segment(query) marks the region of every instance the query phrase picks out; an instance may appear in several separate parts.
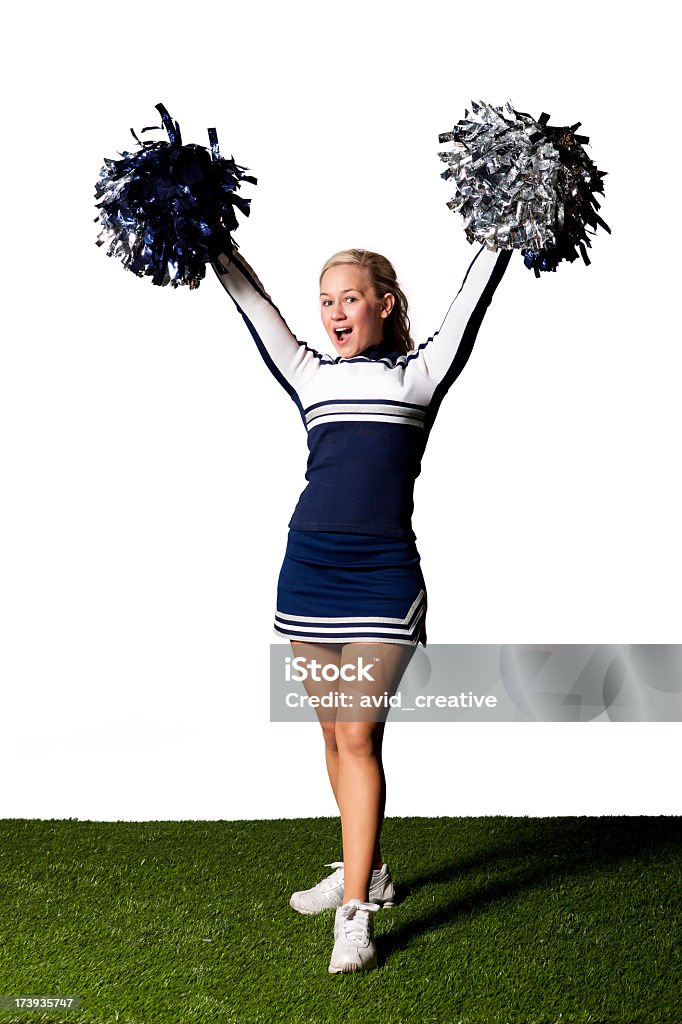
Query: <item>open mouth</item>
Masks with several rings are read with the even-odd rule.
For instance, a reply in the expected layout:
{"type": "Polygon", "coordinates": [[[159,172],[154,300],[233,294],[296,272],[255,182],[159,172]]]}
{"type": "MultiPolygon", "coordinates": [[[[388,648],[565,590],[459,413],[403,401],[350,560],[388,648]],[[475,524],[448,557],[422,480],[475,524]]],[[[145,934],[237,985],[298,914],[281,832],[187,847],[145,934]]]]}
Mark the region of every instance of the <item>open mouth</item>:
{"type": "Polygon", "coordinates": [[[345,328],[339,328],[334,330],[335,335],[337,340],[342,340],[348,337],[352,331],[352,327],[347,327],[345,328]]]}

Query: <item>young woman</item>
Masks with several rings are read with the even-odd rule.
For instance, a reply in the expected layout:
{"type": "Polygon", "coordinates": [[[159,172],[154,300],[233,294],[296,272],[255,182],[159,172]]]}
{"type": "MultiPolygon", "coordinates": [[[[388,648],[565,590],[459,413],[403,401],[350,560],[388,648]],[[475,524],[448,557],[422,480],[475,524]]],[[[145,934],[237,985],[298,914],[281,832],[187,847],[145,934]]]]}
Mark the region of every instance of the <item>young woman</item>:
{"type": "MultiPolygon", "coordinates": [[[[338,356],[322,354],[296,338],[250,266],[235,248],[213,262],[214,270],[242,316],[268,368],[296,404],[308,436],[307,482],[290,521],[286,550],[278,582],[274,629],[290,641],[295,655],[339,668],[371,665],[371,681],[336,683],[332,689],[355,697],[359,692],[393,696],[418,642],[426,644],[426,589],[411,523],[414,485],[429,434],[442,400],[469,358],[480,324],[512,255],[510,250],[494,252],[481,245],[472,260],[459,291],[437,332],[415,350],[409,332],[408,305],[390,261],[376,253],[358,248],[338,252],[324,264],[320,277],[321,320],[338,356]]],[[[394,885],[379,848],[386,793],[381,753],[386,712],[360,713],[358,703],[318,713],[324,736],[327,771],[341,817],[344,861],[328,864],[336,870],[311,889],[292,894],[290,906],[305,915],[336,906],[330,973],[364,970],[377,966],[371,912],[394,904],[394,885]]],[[[307,692],[320,695],[330,684],[306,682],[307,692]]]]}

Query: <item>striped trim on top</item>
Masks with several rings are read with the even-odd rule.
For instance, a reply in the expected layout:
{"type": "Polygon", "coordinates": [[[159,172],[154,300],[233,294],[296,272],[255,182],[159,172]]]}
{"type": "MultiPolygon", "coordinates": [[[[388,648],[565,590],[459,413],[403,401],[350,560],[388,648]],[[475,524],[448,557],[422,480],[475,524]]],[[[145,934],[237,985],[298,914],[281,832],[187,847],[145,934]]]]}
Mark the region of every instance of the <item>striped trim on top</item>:
{"type": "Polygon", "coordinates": [[[410,425],[424,429],[426,407],[394,400],[374,399],[338,399],[315,403],[304,410],[304,420],[308,430],[323,423],[350,421],[357,422],[385,422],[410,425]]]}

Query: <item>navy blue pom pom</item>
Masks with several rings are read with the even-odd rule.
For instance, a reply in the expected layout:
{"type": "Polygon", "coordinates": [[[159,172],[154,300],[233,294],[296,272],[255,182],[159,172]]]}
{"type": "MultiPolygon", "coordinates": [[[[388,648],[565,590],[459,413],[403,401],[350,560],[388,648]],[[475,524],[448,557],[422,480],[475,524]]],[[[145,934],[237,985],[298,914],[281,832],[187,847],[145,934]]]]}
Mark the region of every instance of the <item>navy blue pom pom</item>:
{"type": "MultiPolygon", "coordinates": [[[[183,145],[179,125],[173,121],[162,103],[156,105],[170,141],[141,142],[132,128],[131,132],[141,150],[120,153],[121,160],[105,159],[95,187],[101,230],[96,243],[99,247],[109,241],[107,255],[120,258],[124,267],[139,276],[151,276],[153,284],[198,287],[206,272],[206,264],[221,253],[236,247],[230,233],[238,227],[235,208],[248,217],[251,200],[236,193],[242,181],[257,184],[257,179],[244,173],[246,168],[220,156],[216,129],[208,129],[210,148],[192,144],[183,145]]],[[[150,126],[141,131],[159,130],[159,126],[150,126]]]]}

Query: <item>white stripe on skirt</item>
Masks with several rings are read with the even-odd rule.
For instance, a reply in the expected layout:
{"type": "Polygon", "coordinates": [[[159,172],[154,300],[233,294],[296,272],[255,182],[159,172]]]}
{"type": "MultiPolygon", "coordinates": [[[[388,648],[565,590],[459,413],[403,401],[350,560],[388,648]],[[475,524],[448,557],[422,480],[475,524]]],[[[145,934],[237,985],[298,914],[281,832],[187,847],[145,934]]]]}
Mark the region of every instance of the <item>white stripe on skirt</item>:
{"type": "Polygon", "coordinates": [[[340,616],[336,617],[324,617],[300,616],[276,611],[274,628],[277,633],[291,639],[312,642],[333,642],[338,643],[379,641],[412,644],[418,642],[418,627],[425,611],[425,592],[422,588],[405,617],[340,616]]]}

